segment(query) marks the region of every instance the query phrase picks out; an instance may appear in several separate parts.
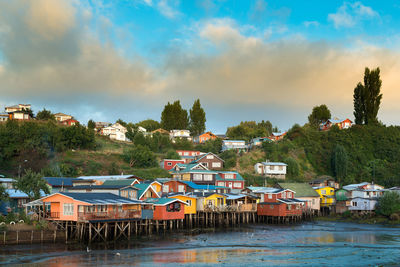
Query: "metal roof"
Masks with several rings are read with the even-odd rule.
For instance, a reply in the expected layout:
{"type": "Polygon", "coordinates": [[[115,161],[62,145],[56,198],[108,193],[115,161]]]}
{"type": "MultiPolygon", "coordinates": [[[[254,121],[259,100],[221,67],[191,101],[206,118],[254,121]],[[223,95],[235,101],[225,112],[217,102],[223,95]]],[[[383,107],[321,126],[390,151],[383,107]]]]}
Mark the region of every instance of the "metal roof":
{"type": "Polygon", "coordinates": [[[55,194],[61,194],[79,201],[85,202],[91,204],[99,205],[112,204],[139,204],[143,202],[139,200],[133,200],[110,193],[77,193],[63,192],[59,192],[55,194]]]}
{"type": "Polygon", "coordinates": [[[116,175],[98,176],[81,176],[77,178],[88,180],[88,179],[95,180],[105,180],[122,179],[127,179],[132,177],[135,178],[140,178],[135,175],[131,174],[132,175],[116,175]]]}
{"type": "Polygon", "coordinates": [[[45,179],[47,183],[53,187],[72,187],[73,185],[72,181],[77,181],[81,180],[76,178],[62,177],[43,177],[44,181],[45,179]]]}
{"type": "Polygon", "coordinates": [[[156,206],[164,206],[170,204],[170,203],[179,202],[184,204],[187,205],[187,203],[178,199],[172,198],[150,198],[144,201],[147,203],[150,203],[156,206]]]}
{"type": "Polygon", "coordinates": [[[282,166],[287,166],[287,164],[280,162],[261,162],[261,164],[269,166],[272,165],[277,166],[275,165],[282,166]]]}
{"type": "Polygon", "coordinates": [[[81,189],[81,190],[88,189],[105,189],[103,190],[110,189],[122,189],[128,187],[129,187],[135,190],[140,190],[132,186],[128,185],[129,186],[123,185],[106,185],[102,184],[104,185],[85,185],[73,186],[73,187],[68,189],[68,190],[81,189]]]}
{"type": "Polygon", "coordinates": [[[106,186],[127,186],[131,185],[136,181],[138,181],[135,179],[122,179],[118,180],[108,180],[104,181],[103,185],[106,186]]]}
{"type": "MultiPolygon", "coordinates": [[[[27,194],[17,189],[6,189],[6,191],[10,198],[29,198],[27,194]]],[[[43,192],[45,191],[40,190],[40,191],[41,196],[45,196],[47,195],[43,192]]]]}

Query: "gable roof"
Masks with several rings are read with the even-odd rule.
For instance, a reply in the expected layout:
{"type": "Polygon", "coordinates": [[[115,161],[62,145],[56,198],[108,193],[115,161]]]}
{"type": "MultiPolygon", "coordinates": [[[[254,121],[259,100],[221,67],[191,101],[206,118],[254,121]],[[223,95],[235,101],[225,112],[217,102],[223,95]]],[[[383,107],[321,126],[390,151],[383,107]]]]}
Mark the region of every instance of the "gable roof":
{"type": "Polygon", "coordinates": [[[209,152],[203,155],[197,159],[191,162],[194,163],[195,163],[202,159],[208,155],[210,155],[210,154],[224,162],[224,160],[220,158],[220,157],[215,154],[211,152],[209,152]]]}
{"type": "Polygon", "coordinates": [[[136,187],[138,189],[137,198],[140,199],[149,189],[154,191],[153,192],[159,197],[160,197],[158,193],[156,191],[151,185],[150,183],[148,184],[135,184],[134,187],[136,187]]]}
{"type": "Polygon", "coordinates": [[[59,192],[52,195],[59,194],[64,195],[78,201],[85,202],[91,204],[103,205],[108,204],[139,204],[143,202],[139,200],[133,200],[110,193],[77,193],[63,192],[59,192]]]}
{"type": "Polygon", "coordinates": [[[238,172],[234,171],[218,171],[218,176],[217,174],[216,176],[216,180],[223,181],[244,181],[244,179],[238,172]],[[232,179],[228,179],[222,178],[219,174],[236,174],[236,178],[232,179]]]}
{"type": "Polygon", "coordinates": [[[289,189],[296,192],[295,196],[298,197],[320,197],[318,193],[308,184],[304,183],[278,183],[279,186],[283,189],[289,189]]]}

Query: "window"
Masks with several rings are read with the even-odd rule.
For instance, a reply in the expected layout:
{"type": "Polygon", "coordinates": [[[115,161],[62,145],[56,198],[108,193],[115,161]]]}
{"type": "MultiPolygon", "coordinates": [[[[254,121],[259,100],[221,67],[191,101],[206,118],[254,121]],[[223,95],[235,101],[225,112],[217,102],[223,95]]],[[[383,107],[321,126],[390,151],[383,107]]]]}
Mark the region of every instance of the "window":
{"type": "Polygon", "coordinates": [[[184,192],[185,190],[185,186],[183,185],[178,185],[178,192],[184,192]]]}
{"type": "Polygon", "coordinates": [[[357,207],[357,202],[352,202],[352,206],[357,207]]]}
{"type": "Polygon", "coordinates": [[[283,171],[283,166],[279,166],[279,170],[282,171],[283,171]]]}
{"type": "Polygon", "coordinates": [[[163,192],[169,192],[169,185],[165,185],[164,183],[163,188],[163,192]]]}
{"type": "Polygon", "coordinates": [[[73,203],[64,203],[63,206],[63,215],[73,215],[73,203]]]}
{"type": "Polygon", "coordinates": [[[213,179],[213,175],[211,174],[205,174],[204,177],[204,181],[212,181],[213,179]]]}
{"type": "Polygon", "coordinates": [[[293,197],[291,196],[291,192],[288,192],[287,195],[288,199],[289,198],[293,197]]]}
{"type": "Polygon", "coordinates": [[[225,183],[223,182],[218,182],[218,186],[225,186],[225,183]]]}
{"type": "Polygon", "coordinates": [[[272,199],[272,194],[268,194],[268,199],[272,199]]]}
{"type": "Polygon", "coordinates": [[[274,170],[275,168],[275,166],[270,166],[270,170],[274,170]]]}
{"type": "Polygon", "coordinates": [[[212,167],[217,168],[221,167],[221,163],[219,162],[213,162],[212,165],[212,167]]]}
{"type": "Polygon", "coordinates": [[[326,194],[326,190],[321,190],[321,194],[325,195],[326,194]]]}
{"type": "Polygon", "coordinates": [[[201,181],[202,179],[202,174],[198,174],[197,173],[193,174],[193,180],[196,181],[201,181]]]}
{"type": "Polygon", "coordinates": [[[214,156],[212,155],[207,155],[206,158],[209,159],[214,159],[214,156]]]}
{"type": "Polygon", "coordinates": [[[234,175],[232,174],[225,174],[224,177],[226,179],[234,179],[234,175]]]}
{"type": "Polygon", "coordinates": [[[78,212],[84,212],[84,206],[80,205],[78,207],[78,212]]]}
{"type": "Polygon", "coordinates": [[[97,207],[97,211],[100,212],[107,212],[107,205],[98,205],[97,207]]]}
{"type": "Polygon", "coordinates": [[[292,209],[291,205],[287,205],[287,210],[291,210],[292,209]]]}
{"type": "Polygon", "coordinates": [[[167,166],[172,166],[172,162],[167,162],[167,166]]]}
{"type": "Polygon", "coordinates": [[[286,192],[283,192],[282,194],[282,198],[284,198],[285,200],[286,196],[286,192]]]}
{"type": "Polygon", "coordinates": [[[187,200],[186,202],[190,207],[192,205],[192,201],[191,200],[187,200]]]}
{"type": "Polygon", "coordinates": [[[184,152],[184,155],[187,156],[189,155],[189,152],[184,152]]]}
{"type": "Polygon", "coordinates": [[[175,203],[168,204],[166,207],[167,212],[179,212],[181,209],[181,204],[179,202],[175,202],[175,203]]]}
{"type": "Polygon", "coordinates": [[[235,188],[241,188],[242,186],[242,184],[237,182],[235,182],[234,185],[235,188]]]}
{"type": "Polygon", "coordinates": [[[312,203],[314,206],[315,202],[315,199],[312,199],[312,203]]]}

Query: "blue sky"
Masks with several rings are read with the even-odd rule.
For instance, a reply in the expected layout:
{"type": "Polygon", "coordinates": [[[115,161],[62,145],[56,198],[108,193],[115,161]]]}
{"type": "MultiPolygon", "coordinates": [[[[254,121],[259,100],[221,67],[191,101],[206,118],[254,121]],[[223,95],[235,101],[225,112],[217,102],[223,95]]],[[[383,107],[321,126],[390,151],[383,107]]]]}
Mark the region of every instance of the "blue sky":
{"type": "Polygon", "coordinates": [[[282,130],[286,130],[296,123],[304,124],[313,106],[327,103],[334,117],[352,117],[352,90],[362,78],[364,67],[381,67],[383,101],[378,117],[386,124],[400,124],[398,116],[400,96],[397,87],[400,81],[399,24],[400,5],[395,1],[246,1],[208,0],[204,1],[154,0],[96,1],[37,0],[28,1],[0,1],[0,107],[22,102],[32,103],[35,111],[45,108],[71,114],[84,123],[89,119],[112,122],[120,118],[133,123],[148,118],[159,120],[163,106],[169,101],[180,100],[186,109],[199,97],[207,115],[207,128],[218,133],[226,132],[226,127],[238,124],[242,120],[269,120],[282,130]]]}

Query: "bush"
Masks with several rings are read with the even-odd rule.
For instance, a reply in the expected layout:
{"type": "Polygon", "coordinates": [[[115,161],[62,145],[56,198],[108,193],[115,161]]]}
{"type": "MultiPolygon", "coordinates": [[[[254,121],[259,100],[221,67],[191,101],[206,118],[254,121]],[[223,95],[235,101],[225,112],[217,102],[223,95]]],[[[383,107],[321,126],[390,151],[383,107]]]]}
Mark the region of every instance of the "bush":
{"type": "Polygon", "coordinates": [[[351,217],[351,213],[348,209],[347,211],[343,212],[342,216],[346,218],[350,218],[351,217]]]}
{"type": "Polygon", "coordinates": [[[124,160],[130,164],[130,167],[145,168],[153,167],[157,166],[156,156],[154,154],[147,146],[136,145],[134,148],[124,152],[123,156],[124,160]]]}
{"type": "Polygon", "coordinates": [[[388,191],[380,198],[379,199],[377,204],[376,211],[377,213],[385,216],[389,216],[395,213],[400,212],[400,195],[397,193],[392,191],[388,191]]]}
{"type": "Polygon", "coordinates": [[[395,221],[399,221],[400,219],[400,215],[395,213],[394,213],[390,215],[390,220],[395,221]]]}

